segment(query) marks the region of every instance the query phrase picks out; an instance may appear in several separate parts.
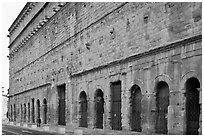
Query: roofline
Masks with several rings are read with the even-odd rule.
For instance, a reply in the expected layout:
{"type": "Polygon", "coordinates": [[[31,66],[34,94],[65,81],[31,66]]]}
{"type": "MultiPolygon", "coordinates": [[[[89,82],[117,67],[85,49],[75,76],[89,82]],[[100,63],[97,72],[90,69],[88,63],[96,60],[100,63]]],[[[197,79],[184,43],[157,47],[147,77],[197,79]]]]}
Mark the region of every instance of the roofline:
{"type": "Polygon", "coordinates": [[[16,41],[20,34],[21,35],[24,31],[31,23],[34,19],[34,17],[35,19],[37,15],[38,17],[38,15],[41,11],[44,7],[45,9],[45,5],[46,7],[49,2],[45,2],[41,9],[37,12],[34,16],[26,25],[21,31],[9,45],[8,48],[12,48],[11,47],[15,41],[16,41]]]}
{"type": "Polygon", "coordinates": [[[25,9],[28,7],[31,2],[27,2],[23,9],[21,11],[12,24],[8,30],[9,32],[14,25],[18,19],[18,17],[19,19],[25,9]]]}

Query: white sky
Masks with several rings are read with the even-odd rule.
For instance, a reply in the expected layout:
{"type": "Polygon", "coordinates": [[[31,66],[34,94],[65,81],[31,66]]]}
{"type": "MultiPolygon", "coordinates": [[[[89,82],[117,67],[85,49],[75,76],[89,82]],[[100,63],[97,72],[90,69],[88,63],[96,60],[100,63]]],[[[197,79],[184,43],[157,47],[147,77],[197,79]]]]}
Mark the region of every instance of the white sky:
{"type": "Polygon", "coordinates": [[[0,18],[1,16],[1,39],[0,37],[1,45],[0,51],[1,67],[1,83],[0,88],[4,87],[4,91],[7,92],[7,90],[9,87],[9,61],[7,57],[9,53],[8,47],[9,45],[9,38],[6,36],[9,34],[8,31],[9,28],[20,12],[23,8],[25,6],[26,2],[22,1],[18,1],[16,2],[7,0],[7,1],[2,0],[0,4],[1,13],[0,18]]]}

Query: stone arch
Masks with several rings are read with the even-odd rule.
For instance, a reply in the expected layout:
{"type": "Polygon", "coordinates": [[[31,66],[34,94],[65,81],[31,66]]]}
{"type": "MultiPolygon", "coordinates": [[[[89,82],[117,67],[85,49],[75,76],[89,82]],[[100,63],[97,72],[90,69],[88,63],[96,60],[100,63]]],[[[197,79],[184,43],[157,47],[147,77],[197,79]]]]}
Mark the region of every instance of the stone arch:
{"type": "MultiPolygon", "coordinates": [[[[192,77],[193,77],[197,78],[200,83],[201,84],[202,84],[202,79],[199,75],[195,70],[192,70],[186,73],[181,77],[180,88],[179,90],[183,93],[185,93],[185,84],[188,79],[192,77]]],[[[199,86],[201,87],[203,86],[199,86]]]]}
{"type": "Polygon", "coordinates": [[[24,122],[26,122],[26,117],[27,113],[26,108],[26,103],[24,103],[24,122]]]}
{"type": "Polygon", "coordinates": [[[198,132],[199,126],[200,110],[201,110],[199,102],[199,92],[200,84],[199,80],[195,77],[191,77],[189,78],[188,78],[184,85],[185,85],[184,90],[185,88],[185,95],[186,99],[185,103],[186,117],[186,134],[189,135],[196,135],[200,132],[198,132]]]}
{"type": "Polygon", "coordinates": [[[78,91],[82,91],[77,93],[79,94],[77,95],[79,98],[78,97],[79,100],[77,101],[81,101],[80,100],[80,96],[83,91],[86,95],[87,97],[87,100],[89,100],[89,95],[87,91],[84,89],[86,89],[85,86],[82,85],[82,87],[81,85],[78,91]]]}
{"type": "Polygon", "coordinates": [[[145,91],[144,90],[144,85],[143,81],[139,79],[135,79],[133,82],[132,80],[130,84],[128,84],[127,89],[130,90],[131,89],[133,85],[138,85],[140,88],[143,95],[145,91]]]}
{"type": "Polygon", "coordinates": [[[47,124],[47,101],[45,97],[43,100],[43,123],[46,124],[47,124]]]}
{"type": "Polygon", "coordinates": [[[40,100],[38,98],[36,102],[37,110],[37,119],[40,119],[40,100]]]}
{"type": "Polygon", "coordinates": [[[157,78],[156,76],[152,84],[152,86],[154,89],[153,88],[153,92],[156,96],[156,90],[157,84],[161,81],[163,81],[167,83],[169,87],[169,91],[172,92],[173,90],[172,80],[169,75],[163,74],[162,75],[158,75],[157,78]]]}
{"type": "Polygon", "coordinates": [[[165,81],[157,81],[155,88],[156,96],[156,125],[155,127],[156,133],[167,134],[168,132],[168,123],[167,119],[168,111],[168,107],[170,103],[169,102],[170,93],[169,92],[169,86],[167,82],[165,81]]]}
{"type": "Polygon", "coordinates": [[[14,103],[14,121],[16,121],[16,105],[14,103]]]}
{"type": "Polygon", "coordinates": [[[95,110],[95,127],[97,128],[101,128],[102,130],[103,126],[103,122],[104,106],[104,94],[102,90],[101,89],[97,89],[95,92],[94,98],[95,110]]]}
{"type": "Polygon", "coordinates": [[[23,122],[23,107],[21,103],[21,122],[23,122]]]}
{"type": "Polygon", "coordinates": [[[31,103],[32,104],[31,107],[31,118],[32,120],[31,119],[32,123],[35,123],[35,99],[33,97],[31,103]]]}
{"type": "Polygon", "coordinates": [[[28,122],[30,122],[30,102],[28,102],[28,122]]]}
{"type": "Polygon", "coordinates": [[[134,84],[130,89],[130,95],[131,93],[130,98],[130,126],[132,131],[140,132],[142,131],[141,122],[141,109],[142,111],[141,106],[142,95],[141,88],[136,84],[134,84]]]}
{"type": "Polygon", "coordinates": [[[87,119],[88,115],[87,110],[88,110],[87,107],[88,109],[87,102],[87,95],[85,91],[81,91],[79,95],[79,116],[80,114],[79,125],[81,127],[88,127],[87,119]]]}

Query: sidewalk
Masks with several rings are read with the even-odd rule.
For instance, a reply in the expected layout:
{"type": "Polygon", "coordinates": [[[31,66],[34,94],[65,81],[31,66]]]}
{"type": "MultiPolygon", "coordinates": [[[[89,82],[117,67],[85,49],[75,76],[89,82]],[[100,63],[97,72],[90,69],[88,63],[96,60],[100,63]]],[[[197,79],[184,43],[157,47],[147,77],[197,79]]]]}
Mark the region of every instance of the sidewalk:
{"type": "Polygon", "coordinates": [[[15,126],[19,126],[30,129],[40,131],[44,131],[52,133],[56,133],[64,135],[144,135],[144,133],[128,131],[117,130],[113,130],[95,129],[79,127],[75,127],[70,124],[70,125],[63,126],[59,125],[58,126],[50,125],[42,125],[41,127],[37,127],[36,124],[24,123],[10,122],[6,122],[8,123],[1,123],[4,124],[15,126]]]}

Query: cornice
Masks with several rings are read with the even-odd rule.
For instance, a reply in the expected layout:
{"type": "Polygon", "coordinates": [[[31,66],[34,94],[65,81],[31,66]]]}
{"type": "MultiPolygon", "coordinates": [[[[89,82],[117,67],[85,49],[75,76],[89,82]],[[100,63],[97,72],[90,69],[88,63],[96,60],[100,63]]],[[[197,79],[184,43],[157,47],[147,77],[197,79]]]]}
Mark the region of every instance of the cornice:
{"type": "Polygon", "coordinates": [[[21,22],[23,22],[23,20],[24,20],[26,16],[28,16],[31,11],[35,6],[35,3],[33,2],[27,2],[23,9],[22,9],[20,13],[14,21],[10,28],[8,29],[9,33],[9,37],[14,33],[16,29],[20,26],[21,22]]]}
{"type": "MultiPolygon", "coordinates": [[[[33,28],[26,36],[21,39],[21,40],[17,45],[9,54],[9,59],[13,57],[16,51],[17,53],[29,40],[30,39],[46,24],[50,18],[66,4],[66,2],[59,2],[56,8],[55,6],[53,9],[53,14],[48,16],[49,15],[45,15],[44,18],[41,19],[38,24],[34,27],[33,28]]],[[[11,47],[13,44],[15,40],[16,42],[17,37],[16,40],[15,38],[11,44],[10,44],[8,48],[12,48],[11,47]]],[[[21,34],[27,26],[33,21],[31,20],[28,24],[22,31],[21,34]]],[[[41,12],[41,11],[42,10],[38,11],[41,12]]]]}

